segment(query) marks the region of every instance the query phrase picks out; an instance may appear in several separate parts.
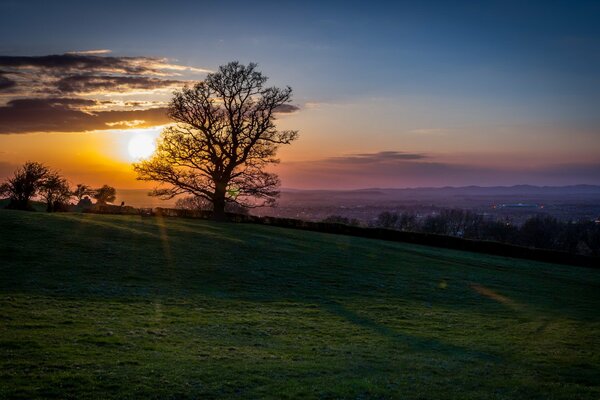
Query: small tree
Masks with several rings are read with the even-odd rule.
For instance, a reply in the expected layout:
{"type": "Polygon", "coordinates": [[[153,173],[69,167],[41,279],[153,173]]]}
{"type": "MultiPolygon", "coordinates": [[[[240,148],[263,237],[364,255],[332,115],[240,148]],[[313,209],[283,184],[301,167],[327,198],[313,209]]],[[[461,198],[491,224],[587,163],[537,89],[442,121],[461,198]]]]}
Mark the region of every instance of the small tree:
{"type": "Polygon", "coordinates": [[[62,177],[56,172],[49,172],[40,185],[40,194],[46,203],[46,208],[47,212],[52,212],[65,209],[72,195],[69,185],[66,179],[62,177]]]}
{"type": "Polygon", "coordinates": [[[15,171],[13,176],[0,186],[0,195],[9,197],[10,201],[8,208],[27,210],[32,209],[30,205],[31,199],[37,195],[45,178],[49,173],[49,169],[43,164],[36,162],[26,162],[24,165],[15,171]]]}
{"type": "Polygon", "coordinates": [[[102,187],[95,190],[93,196],[97,203],[97,204],[101,204],[112,203],[116,198],[116,189],[112,187],[107,185],[103,185],[102,187]]]}
{"type": "Polygon", "coordinates": [[[297,131],[278,131],[274,123],[275,113],[291,101],[291,88],[265,87],[267,78],[256,70],[256,64],[242,65],[236,61],[219,68],[218,72],[209,74],[204,81],[175,93],[170,105],[168,115],[176,123],[163,131],[156,151],[150,159],[133,164],[139,180],[159,182],[159,186],[150,194],[166,199],[185,194],[203,198],[213,204],[214,219],[223,219],[226,203],[236,203],[246,207],[274,205],[278,192],[279,179],[275,174],[266,172],[265,167],[269,164],[279,162],[275,157],[279,145],[291,143],[297,136],[297,131]]]}
{"type": "Polygon", "coordinates": [[[79,202],[86,196],[91,196],[94,194],[94,190],[91,187],[84,184],[77,184],[76,187],[72,193],[72,194],[77,200],[79,202]]]}

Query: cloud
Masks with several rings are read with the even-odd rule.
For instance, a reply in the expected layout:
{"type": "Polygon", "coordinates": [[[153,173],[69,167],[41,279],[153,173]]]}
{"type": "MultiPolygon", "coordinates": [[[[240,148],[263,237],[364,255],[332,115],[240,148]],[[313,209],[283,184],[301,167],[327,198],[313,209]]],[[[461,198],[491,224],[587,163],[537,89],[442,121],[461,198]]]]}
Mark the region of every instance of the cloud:
{"type": "Polygon", "coordinates": [[[301,109],[297,106],[289,104],[284,104],[279,106],[275,109],[276,114],[277,113],[282,113],[280,114],[287,113],[292,113],[297,111],[301,109]]]}
{"type": "Polygon", "coordinates": [[[0,56],[0,67],[18,69],[27,69],[44,68],[46,73],[62,74],[66,72],[79,71],[88,73],[93,72],[116,73],[156,75],[164,75],[166,70],[180,70],[178,71],[190,70],[200,72],[210,72],[207,70],[168,63],[166,58],[142,57],[127,57],[101,56],[92,54],[72,53],[67,54],[40,56],[0,56]]]}
{"type": "Polygon", "coordinates": [[[39,132],[73,132],[134,127],[139,128],[165,124],[169,122],[165,108],[155,108],[139,110],[132,110],[86,111],[86,107],[91,107],[97,104],[95,100],[76,98],[40,98],[36,99],[18,99],[9,101],[7,105],[0,107],[0,134],[39,132]]]}
{"type": "Polygon", "coordinates": [[[196,81],[187,79],[181,79],[182,73],[195,74],[209,72],[204,69],[175,64],[164,58],[148,57],[117,57],[103,55],[109,50],[91,50],[56,55],[38,56],[0,56],[0,90],[9,88],[13,98],[46,95],[77,94],[112,93],[118,94],[132,91],[152,93],[157,90],[177,88],[196,81]]]}
{"type": "Polygon", "coordinates": [[[0,133],[18,133],[47,131],[68,132],[121,128],[144,127],[168,123],[165,106],[169,92],[195,82],[199,77],[193,74],[208,72],[208,70],[176,64],[164,58],[150,57],[126,57],[108,56],[109,50],[98,49],[43,56],[0,56],[0,133]]]}
{"type": "Polygon", "coordinates": [[[87,55],[91,55],[108,54],[112,52],[111,50],[107,49],[97,49],[93,50],[73,51],[65,53],[66,54],[70,54],[87,55]]]}
{"type": "Polygon", "coordinates": [[[56,88],[63,93],[86,93],[109,92],[127,92],[135,90],[175,89],[184,85],[185,81],[161,79],[144,76],[121,76],[99,75],[81,75],[77,74],[68,76],[60,79],[56,82],[56,88]]]}
{"type": "Polygon", "coordinates": [[[440,162],[420,154],[406,153],[394,151],[384,151],[377,153],[369,153],[315,160],[296,162],[283,162],[276,170],[287,187],[321,189],[351,189],[380,187],[384,188],[457,186],[474,185],[484,186],[526,184],[549,185],[600,184],[600,163],[563,164],[561,165],[549,163],[535,168],[497,167],[469,164],[467,160],[463,163],[440,162]]]}
{"type": "Polygon", "coordinates": [[[375,153],[361,153],[338,157],[333,157],[325,160],[325,162],[342,164],[358,164],[362,165],[366,164],[383,163],[389,164],[400,161],[413,160],[418,160],[426,158],[426,155],[418,153],[408,153],[396,151],[383,151],[375,153]]]}
{"type": "Polygon", "coordinates": [[[16,86],[16,82],[15,81],[4,76],[3,75],[1,71],[0,74],[0,91],[10,89],[16,86]]]}

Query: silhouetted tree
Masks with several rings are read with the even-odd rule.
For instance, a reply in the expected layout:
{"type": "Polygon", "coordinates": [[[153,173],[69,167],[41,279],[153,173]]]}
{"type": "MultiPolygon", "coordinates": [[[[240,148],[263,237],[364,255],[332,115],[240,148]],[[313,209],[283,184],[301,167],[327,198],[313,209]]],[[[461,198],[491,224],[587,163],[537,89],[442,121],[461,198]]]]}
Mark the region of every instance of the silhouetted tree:
{"type": "Polygon", "coordinates": [[[68,202],[72,195],[69,185],[66,179],[62,177],[56,172],[49,172],[41,183],[39,193],[46,203],[46,212],[52,212],[67,209],[68,202]]]}
{"type": "Polygon", "coordinates": [[[95,190],[93,196],[96,200],[97,204],[101,204],[112,203],[116,198],[116,189],[112,187],[107,185],[103,185],[102,187],[95,190]]]}
{"type": "Polygon", "coordinates": [[[415,231],[419,229],[419,225],[415,214],[407,212],[399,213],[386,211],[379,214],[377,218],[373,224],[373,226],[385,228],[390,229],[395,229],[405,231],[415,231]]]}
{"type": "Polygon", "coordinates": [[[73,191],[73,195],[77,200],[79,202],[86,196],[91,196],[94,194],[94,190],[89,186],[84,184],[77,184],[75,189],[73,191]]]}
{"type": "Polygon", "coordinates": [[[428,216],[423,223],[422,230],[429,233],[472,238],[480,238],[480,230],[484,223],[483,216],[472,212],[459,209],[442,209],[438,215],[428,216]]]}
{"type": "Polygon", "coordinates": [[[413,231],[417,230],[418,226],[417,219],[415,215],[410,213],[404,212],[398,217],[397,222],[397,229],[404,231],[413,231]]]}
{"type": "Polygon", "coordinates": [[[291,101],[291,88],[264,87],[268,78],[256,69],[256,64],[242,65],[236,61],[220,67],[218,72],[209,74],[206,79],[191,88],[187,87],[175,93],[169,108],[169,116],[176,124],[163,130],[156,152],[150,159],[133,164],[139,180],[156,181],[161,184],[150,194],[168,199],[181,194],[190,194],[212,202],[215,220],[223,218],[226,203],[236,203],[245,207],[266,206],[274,205],[278,193],[279,179],[275,174],[266,172],[265,167],[269,164],[279,162],[275,157],[279,145],[291,143],[297,136],[297,131],[278,131],[274,123],[276,112],[291,101]]]}
{"type": "Polygon", "coordinates": [[[9,208],[25,210],[31,210],[30,202],[33,197],[37,195],[44,180],[49,173],[49,169],[43,164],[36,162],[26,162],[23,166],[16,170],[12,178],[7,179],[7,181],[0,186],[0,195],[9,197],[10,203],[7,207],[9,208]]]}
{"type": "Polygon", "coordinates": [[[540,248],[555,248],[556,240],[561,227],[561,223],[555,218],[548,215],[538,215],[528,219],[521,227],[520,232],[521,243],[526,246],[530,246],[540,248]]]}
{"type": "Polygon", "coordinates": [[[505,220],[498,220],[496,221],[486,221],[483,225],[480,230],[480,236],[477,238],[488,240],[496,241],[501,242],[518,244],[518,228],[509,221],[505,220]]]}
{"type": "Polygon", "coordinates": [[[381,213],[377,216],[376,226],[384,228],[392,229],[396,228],[396,227],[398,220],[398,215],[399,214],[386,211],[381,213]]]}

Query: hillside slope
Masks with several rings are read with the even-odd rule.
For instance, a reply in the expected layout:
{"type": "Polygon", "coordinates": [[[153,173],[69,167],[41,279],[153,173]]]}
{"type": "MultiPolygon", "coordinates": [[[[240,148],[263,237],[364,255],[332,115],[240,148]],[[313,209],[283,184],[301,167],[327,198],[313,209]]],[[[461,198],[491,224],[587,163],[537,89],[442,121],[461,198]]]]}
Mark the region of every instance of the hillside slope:
{"type": "Polygon", "coordinates": [[[94,215],[30,213],[0,210],[0,398],[292,398],[328,398],[595,399],[600,397],[600,271],[373,240],[261,226],[188,220],[94,215]]]}

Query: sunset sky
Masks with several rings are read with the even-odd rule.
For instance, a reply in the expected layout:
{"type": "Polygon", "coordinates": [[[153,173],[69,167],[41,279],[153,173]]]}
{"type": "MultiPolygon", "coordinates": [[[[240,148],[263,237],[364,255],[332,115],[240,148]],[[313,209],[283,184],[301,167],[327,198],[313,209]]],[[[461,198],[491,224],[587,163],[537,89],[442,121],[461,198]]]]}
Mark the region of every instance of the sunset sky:
{"type": "Polygon", "coordinates": [[[61,171],[72,183],[109,184],[118,188],[147,188],[153,185],[135,180],[128,147],[133,136],[157,137],[163,125],[169,122],[163,111],[174,90],[200,79],[230,61],[257,62],[271,85],[293,87],[295,111],[278,114],[279,128],[300,130],[300,139],[278,152],[282,162],[277,168],[284,188],[345,189],[349,188],[535,184],[544,185],[600,184],[600,1],[492,1],[332,2],[164,1],[56,1],[0,0],[0,180],[26,160],[41,161],[61,171]]]}

